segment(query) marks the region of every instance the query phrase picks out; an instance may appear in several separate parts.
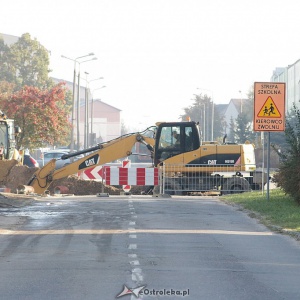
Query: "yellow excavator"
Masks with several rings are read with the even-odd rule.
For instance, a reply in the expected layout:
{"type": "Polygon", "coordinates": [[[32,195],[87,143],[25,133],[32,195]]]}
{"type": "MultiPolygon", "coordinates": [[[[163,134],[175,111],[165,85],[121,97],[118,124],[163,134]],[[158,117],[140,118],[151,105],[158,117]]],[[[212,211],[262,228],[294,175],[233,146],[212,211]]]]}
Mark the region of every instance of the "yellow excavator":
{"type": "Polygon", "coordinates": [[[94,147],[61,156],[62,161],[82,154],[86,156],[56,170],[56,159],[53,159],[35,173],[28,185],[34,188],[35,193],[43,195],[53,180],[60,179],[98,165],[103,165],[132,155],[132,149],[137,142],[146,146],[153,161],[153,167],[161,168],[164,187],[164,193],[185,195],[195,192],[217,189],[224,193],[230,193],[248,191],[252,189],[258,189],[261,182],[261,174],[256,173],[254,147],[251,143],[239,144],[228,143],[208,142],[202,141],[199,124],[195,122],[160,122],[144,131],[126,134],[110,141],[99,144],[94,147]]]}
{"type": "Polygon", "coordinates": [[[6,114],[2,111],[0,109],[0,160],[10,160],[14,159],[21,162],[22,160],[22,153],[17,150],[15,138],[17,134],[21,132],[20,128],[18,126],[14,126],[14,120],[10,119],[7,118],[6,114]]]}

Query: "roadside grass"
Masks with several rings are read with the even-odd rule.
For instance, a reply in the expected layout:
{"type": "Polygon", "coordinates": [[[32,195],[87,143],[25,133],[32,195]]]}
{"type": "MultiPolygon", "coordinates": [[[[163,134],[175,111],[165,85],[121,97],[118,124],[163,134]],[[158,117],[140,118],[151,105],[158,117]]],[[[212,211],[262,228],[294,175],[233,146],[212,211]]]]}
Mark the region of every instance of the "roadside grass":
{"type": "Polygon", "coordinates": [[[271,228],[280,231],[290,231],[296,233],[300,232],[300,205],[288,195],[286,195],[282,190],[278,189],[274,189],[269,191],[269,199],[267,199],[267,195],[266,190],[263,194],[261,191],[257,192],[256,191],[239,194],[235,194],[225,195],[220,198],[228,203],[238,205],[244,209],[248,210],[253,217],[259,218],[262,223],[271,228]]]}

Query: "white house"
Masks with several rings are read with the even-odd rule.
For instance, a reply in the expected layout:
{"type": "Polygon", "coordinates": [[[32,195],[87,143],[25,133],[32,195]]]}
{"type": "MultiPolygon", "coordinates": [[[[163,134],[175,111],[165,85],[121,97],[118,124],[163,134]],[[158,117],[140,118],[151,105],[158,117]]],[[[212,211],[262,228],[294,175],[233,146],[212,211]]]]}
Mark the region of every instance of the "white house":
{"type": "Polygon", "coordinates": [[[245,107],[246,102],[250,100],[243,98],[241,99],[231,99],[229,103],[223,113],[225,124],[225,133],[229,133],[231,119],[235,120],[238,116],[243,110],[243,107],[245,107]]]}

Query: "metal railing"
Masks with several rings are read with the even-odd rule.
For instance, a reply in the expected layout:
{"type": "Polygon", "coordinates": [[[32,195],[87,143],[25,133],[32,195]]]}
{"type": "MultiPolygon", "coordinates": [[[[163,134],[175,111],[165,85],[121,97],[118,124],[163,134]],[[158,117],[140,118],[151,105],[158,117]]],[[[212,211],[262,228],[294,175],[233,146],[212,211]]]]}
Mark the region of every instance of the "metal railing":
{"type": "Polygon", "coordinates": [[[260,177],[259,172],[255,172],[255,165],[195,165],[173,164],[164,164],[162,168],[160,184],[161,183],[160,191],[164,194],[176,194],[180,195],[198,193],[217,193],[222,194],[235,193],[239,193],[252,190],[253,189],[260,189],[261,175],[260,177]],[[247,170],[253,170],[251,171],[245,171],[247,170]]]}

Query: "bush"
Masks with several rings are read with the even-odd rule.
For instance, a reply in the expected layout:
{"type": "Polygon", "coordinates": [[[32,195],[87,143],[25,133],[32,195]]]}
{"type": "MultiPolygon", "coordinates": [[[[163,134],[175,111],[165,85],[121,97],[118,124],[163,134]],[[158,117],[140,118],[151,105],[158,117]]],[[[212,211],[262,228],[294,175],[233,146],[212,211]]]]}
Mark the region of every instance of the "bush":
{"type": "Polygon", "coordinates": [[[293,109],[293,117],[288,121],[286,123],[285,137],[288,145],[288,147],[285,153],[279,153],[281,160],[281,162],[278,173],[274,176],[274,180],[277,184],[277,185],[283,189],[285,193],[290,195],[295,200],[300,204],[300,113],[294,104],[293,109]]]}

